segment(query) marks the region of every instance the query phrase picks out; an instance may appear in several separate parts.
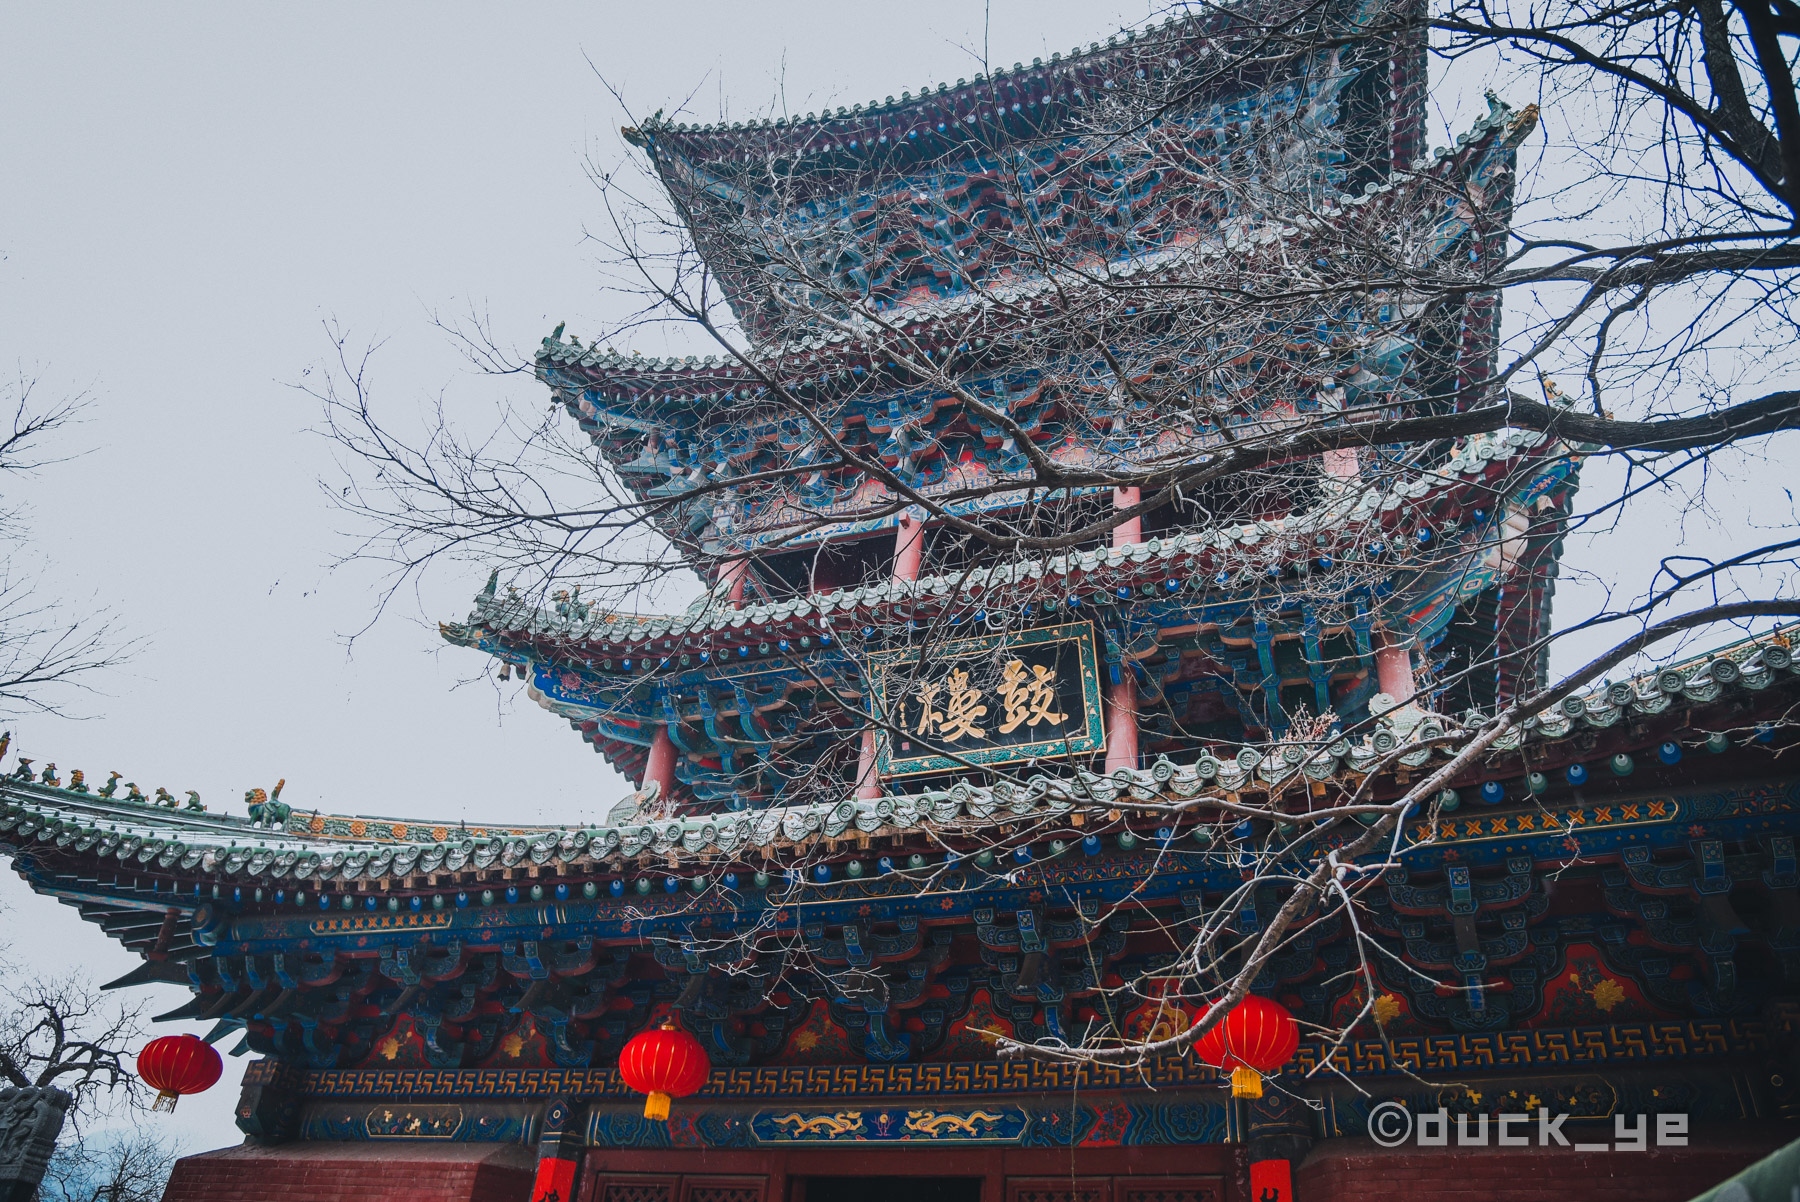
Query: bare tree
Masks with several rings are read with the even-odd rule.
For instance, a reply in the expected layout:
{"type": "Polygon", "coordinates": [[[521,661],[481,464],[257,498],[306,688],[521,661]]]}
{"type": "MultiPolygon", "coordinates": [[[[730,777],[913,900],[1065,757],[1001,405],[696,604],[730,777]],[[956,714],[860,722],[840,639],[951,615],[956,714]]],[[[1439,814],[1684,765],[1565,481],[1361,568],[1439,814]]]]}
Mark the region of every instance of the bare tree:
{"type": "Polygon", "coordinates": [[[60,1090],[69,1100],[56,1106],[62,1134],[70,1138],[58,1141],[40,1197],[51,1198],[93,1197],[77,1192],[87,1184],[111,1183],[121,1199],[161,1196],[143,1193],[158,1170],[166,1180],[171,1154],[152,1134],[139,1130],[99,1140],[88,1139],[90,1122],[122,1105],[127,1112],[137,1112],[147,1105],[147,1093],[131,1067],[132,1050],[144,1037],[144,1005],[124,1002],[105,994],[77,970],[57,978],[29,973],[7,960],[5,945],[0,945],[0,1084],[10,1088],[60,1090]]]}
{"type": "MultiPolygon", "coordinates": [[[[1348,631],[1379,581],[1545,579],[1568,532],[1602,525],[1644,496],[1686,488],[1703,505],[1708,467],[1735,448],[1800,426],[1800,392],[1781,386],[1793,351],[1800,116],[1787,37],[1800,18],[1779,5],[1607,6],[1560,0],[1516,10],[1451,0],[1427,8],[1250,2],[1199,6],[1081,56],[984,74],[972,114],[936,164],[958,164],[958,195],[876,187],[922,156],[884,121],[913,101],[705,129],[660,113],[624,131],[645,157],[596,168],[608,284],[631,311],[585,344],[559,329],[528,357],[508,353],[480,320],[454,331],[483,370],[545,380],[576,428],[520,404],[474,435],[435,407],[422,435],[403,434],[376,410],[366,357],[333,330],[333,359],[311,383],[348,473],[330,489],[361,525],[357,553],[390,564],[394,588],[442,560],[497,565],[517,591],[484,594],[478,612],[576,673],[621,671],[581,634],[672,594],[703,592],[648,658],[661,666],[698,649],[717,612],[887,584],[896,560],[818,537],[848,521],[929,524],[928,586],[911,581],[829,666],[782,642],[780,662],[810,673],[808,706],[768,702],[768,728],[719,803],[827,804],[869,784],[858,751],[868,734],[928,741],[957,770],[1063,799],[1055,820],[967,825],[945,846],[992,860],[1020,842],[1120,829],[1128,810],[1237,856],[1244,884],[1173,944],[1152,974],[1207,1016],[1173,1035],[1128,1037],[1111,1006],[1083,1030],[1000,1041],[1006,1054],[1130,1062],[1188,1047],[1311,928],[1349,925],[1364,1004],[1320,1034],[1337,1041],[1368,1022],[1392,956],[1364,925],[1369,889],[1401,851],[1409,817],[1442,817],[1448,785],[1475,765],[1518,761],[1520,729],[1622,667],[1663,661],[1693,633],[1800,616],[1790,585],[1797,543],[1785,535],[1711,559],[1650,561],[1646,577],[1561,629],[1493,621],[1469,653],[1418,662],[1410,695],[1334,694],[1323,651],[1316,702],[1243,701],[1241,753],[1162,703],[1159,650],[1131,650],[1139,578],[1111,543],[1172,545],[1171,588],[1253,598],[1251,619],[1301,599],[1321,630],[1348,631]],[[1022,631],[1070,610],[1070,565],[1085,555],[1094,620],[1165,744],[1207,764],[1205,787],[1188,800],[1131,792],[1089,772],[1061,781],[984,767],[887,699],[931,685],[920,666],[970,631],[1022,631]],[[1356,87],[1375,65],[1423,58],[1428,50],[1539,98],[1515,111],[1497,99],[1454,148],[1431,153],[1404,97],[1356,87]],[[858,677],[859,654],[899,646],[918,653],[898,694],[858,677]],[[1622,465],[1602,496],[1529,486],[1579,462],[1622,465]],[[1573,672],[1549,674],[1548,647],[1576,633],[1612,644],[1573,672]],[[1371,748],[1347,785],[1309,789],[1308,765],[1336,763],[1350,744],[1371,748]],[[708,353],[705,359],[644,360],[610,344],[656,335],[708,353]],[[1461,488],[1468,522],[1435,528],[1411,499],[1461,488]],[[1529,142],[1550,111],[1591,122],[1578,144],[1529,142]],[[1247,933],[1231,922],[1239,903],[1273,888],[1280,905],[1247,933]],[[1357,106],[1393,106],[1382,141],[1358,140],[1357,106]]],[[[735,932],[749,950],[716,958],[757,979],[801,977],[807,949],[770,931],[735,932]]],[[[796,839],[790,882],[829,851],[796,839]]],[[[1141,979],[1097,992],[1148,997],[1141,979]]],[[[886,986],[838,979],[851,996],[886,986]]]]}
{"type": "Polygon", "coordinates": [[[59,978],[26,978],[0,993],[0,1079],[15,1087],[42,1086],[60,1088],[76,1098],[72,1112],[77,1118],[116,1098],[133,1105],[140,1103],[143,1087],[130,1066],[131,1047],[143,1037],[143,1006],[121,1003],[102,994],[84,976],[73,974],[59,978]]]}
{"type": "Polygon", "coordinates": [[[80,418],[89,400],[83,395],[45,405],[37,396],[40,386],[35,379],[22,375],[0,390],[0,408],[11,409],[10,428],[0,425],[0,711],[27,714],[65,714],[70,693],[92,692],[92,678],[126,662],[136,650],[137,642],[124,637],[112,613],[103,605],[73,616],[66,601],[44,597],[37,572],[23,566],[29,549],[28,483],[42,471],[65,461],[69,455],[52,448],[80,418]]]}
{"type": "Polygon", "coordinates": [[[142,1127],[109,1135],[78,1139],[61,1145],[52,1156],[38,1195],[40,1202],[159,1202],[180,1152],[173,1143],[142,1127]]]}
{"type": "MultiPolygon", "coordinates": [[[[0,713],[66,715],[71,694],[93,691],[92,678],[129,660],[137,644],[123,638],[111,613],[103,607],[71,617],[66,603],[45,597],[38,573],[23,566],[30,551],[28,482],[66,457],[52,447],[80,417],[88,400],[80,396],[50,404],[39,403],[37,381],[22,375],[0,392],[0,404],[11,411],[10,429],[0,428],[0,684],[0,713]]],[[[141,1087],[128,1065],[128,1046],[142,1036],[141,1008],[106,1000],[81,973],[57,978],[30,975],[4,962],[4,946],[0,951],[0,1080],[9,1086],[61,1090],[71,1096],[76,1133],[84,1120],[113,1099],[137,1103],[141,1087]]],[[[120,1151],[118,1182],[130,1180],[142,1151],[120,1151]]],[[[0,737],[0,750],[10,741],[10,734],[0,737]]]]}

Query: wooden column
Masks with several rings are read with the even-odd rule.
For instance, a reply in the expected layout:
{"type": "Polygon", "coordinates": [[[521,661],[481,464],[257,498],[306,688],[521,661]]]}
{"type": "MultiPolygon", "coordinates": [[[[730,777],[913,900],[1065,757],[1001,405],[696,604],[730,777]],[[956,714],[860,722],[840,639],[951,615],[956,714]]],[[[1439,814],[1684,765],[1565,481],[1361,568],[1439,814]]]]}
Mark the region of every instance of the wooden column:
{"type": "MultiPolygon", "coordinates": [[[[980,1196],[982,1202],[1004,1202],[1005,1196],[1006,1150],[998,1147],[992,1147],[984,1150],[984,1159],[981,1191],[980,1196]]],[[[1079,1193],[1073,1193],[1071,1197],[1079,1197],[1079,1193]]]]}
{"type": "MultiPolygon", "coordinates": [[[[1108,773],[1120,767],[1137,769],[1139,756],[1135,672],[1130,662],[1122,661],[1119,665],[1120,680],[1107,688],[1107,749],[1105,766],[1108,773]]],[[[1142,542],[1142,523],[1140,517],[1134,517],[1114,526],[1111,543],[1116,547],[1142,542]]],[[[1138,505],[1141,493],[1138,487],[1114,488],[1113,499],[1116,510],[1138,505]]]]}
{"type": "MultiPolygon", "coordinates": [[[[909,583],[918,579],[921,571],[925,524],[922,520],[907,512],[901,513],[896,530],[892,577],[895,583],[909,583]]],[[[876,770],[877,756],[876,733],[872,728],[863,731],[855,795],[858,799],[871,800],[879,798],[883,792],[876,770]]]]}
{"type": "Polygon", "coordinates": [[[1399,702],[1404,702],[1413,696],[1416,689],[1410,652],[1405,644],[1390,632],[1383,630],[1377,632],[1375,659],[1379,689],[1399,702]]]}
{"type": "Polygon", "coordinates": [[[864,730],[862,736],[855,796],[863,800],[875,800],[882,796],[883,790],[877,775],[877,733],[873,728],[864,730]]]}
{"type": "Polygon", "coordinates": [[[670,737],[666,726],[658,726],[650,746],[645,770],[640,789],[654,782],[660,786],[660,795],[665,801],[673,796],[675,788],[676,749],[670,737]]]}
{"type": "MultiPolygon", "coordinates": [[[[1359,475],[1359,450],[1353,446],[1340,449],[1327,451],[1322,453],[1322,467],[1325,474],[1341,481],[1350,481],[1359,475]]],[[[1321,416],[1341,414],[1347,400],[1345,389],[1332,378],[1321,381],[1321,390],[1318,398],[1321,416]]]]}
{"type": "Polygon", "coordinates": [[[542,1135],[539,1143],[537,1169],[531,1196],[533,1202],[572,1202],[583,1145],[582,1112],[566,1098],[558,1098],[551,1103],[542,1117],[542,1135]]]}
{"type": "MultiPolygon", "coordinates": [[[[1116,525],[1112,531],[1112,546],[1117,547],[1135,544],[1143,541],[1141,516],[1131,518],[1116,525]]],[[[1141,497],[1140,488],[1134,487],[1114,488],[1113,497],[1115,509],[1125,509],[1139,505],[1141,497]]]]}
{"type": "Polygon", "coordinates": [[[733,608],[740,607],[743,596],[749,563],[747,558],[729,560],[719,570],[719,580],[733,608]]]}
{"type": "Polygon", "coordinates": [[[1138,767],[1137,693],[1134,669],[1129,662],[1121,661],[1120,668],[1121,680],[1108,686],[1106,771],[1110,772],[1121,767],[1134,769],[1138,767]]]}
{"type": "Polygon", "coordinates": [[[1304,1160],[1312,1145],[1309,1121],[1303,1109],[1279,1091],[1267,1090],[1263,1098],[1251,1102],[1247,1108],[1247,1151],[1250,1164],[1250,1197],[1258,1202],[1294,1202],[1292,1169],[1304,1160]]]}
{"type": "Polygon", "coordinates": [[[902,513],[897,526],[893,570],[893,579],[897,582],[911,582],[918,578],[921,570],[924,528],[924,522],[908,513],[902,513]]]}
{"type": "Polygon", "coordinates": [[[1345,480],[1356,477],[1359,473],[1359,461],[1357,448],[1346,448],[1322,452],[1323,469],[1326,475],[1345,480]]]}

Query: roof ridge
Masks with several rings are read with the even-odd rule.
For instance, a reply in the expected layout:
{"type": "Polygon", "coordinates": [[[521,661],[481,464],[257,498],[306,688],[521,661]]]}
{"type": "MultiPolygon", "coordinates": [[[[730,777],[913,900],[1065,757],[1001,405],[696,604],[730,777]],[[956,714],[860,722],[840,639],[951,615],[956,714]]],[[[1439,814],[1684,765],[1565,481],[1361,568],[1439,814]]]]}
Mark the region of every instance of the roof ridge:
{"type": "Polygon", "coordinates": [[[891,94],[882,99],[838,107],[825,106],[822,114],[807,113],[805,117],[787,117],[701,123],[663,121],[658,114],[631,128],[639,134],[671,132],[689,135],[712,136],[751,131],[789,129],[810,125],[822,127],[840,121],[865,120],[927,105],[940,98],[1047,69],[1091,62],[1109,51],[1179,35],[1183,28],[1199,24],[1199,17],[1191,15],[1180,18],[1168,17],[1159,25],[1148,25],[1143,32],[1128,28],[1101,41],[1073,47],[1066,56],[1060,51],[1052,52],[1048,60],[1035,56],[1029,66],[1016,61],[1010,69],[1000,65],[971,78],[960,77],[954,85],[942,82],[925,85],[916,96],[904,88],[898,101],[891,94]]]}

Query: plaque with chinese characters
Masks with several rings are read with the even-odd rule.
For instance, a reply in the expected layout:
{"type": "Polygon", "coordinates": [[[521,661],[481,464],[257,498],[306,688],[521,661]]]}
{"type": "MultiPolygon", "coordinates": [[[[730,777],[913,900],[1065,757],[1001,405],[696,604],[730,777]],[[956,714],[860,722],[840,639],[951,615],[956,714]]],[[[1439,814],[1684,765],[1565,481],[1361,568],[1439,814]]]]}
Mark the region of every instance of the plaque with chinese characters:
{"type": "Polygon", "coordinates": [[[1093,630],[1086,622],[1075,622],[1017,632],[951,640],[931,646],[877,653],[868,661],[872,690],[889,727],[878,735],[878,774],[886,778],[1100,752],[1106,748],[1093,630]]]}

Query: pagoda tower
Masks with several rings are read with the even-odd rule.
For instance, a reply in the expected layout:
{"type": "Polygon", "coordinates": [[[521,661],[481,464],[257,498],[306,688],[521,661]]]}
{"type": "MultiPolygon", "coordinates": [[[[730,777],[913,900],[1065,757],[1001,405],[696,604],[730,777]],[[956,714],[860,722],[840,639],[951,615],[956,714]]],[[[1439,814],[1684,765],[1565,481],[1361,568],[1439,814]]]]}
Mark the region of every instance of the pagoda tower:
{"type": "Polygon", "coordinates": [[[1300,13],[1251,2],[850,109],[709,127],[654,119],[629,130],[686,226],[682,268],[726,297],[721,353],[663,360],[546,337],[535,367],[700,594],[684,612],[655,616],[489,583],[443,637],[496,658],[637,788],[610,812],[543,827],[511,823],[502,797],[484,821],[368,816],[363,798],[312,811],[254,789],[240,817],[15,760],[0,781],[0,851],[34,891],[75,907],[141,961],[107,988],[173,983],[190,996],[158,1019],[199,1021],[228,1052],[252,1055],[235,1116],[247,1142],[180,1162],[167,1200],[518,1199],[595,1202],[1333,1202],[1494,1182],[1492,1196],[1687,1199],[1792,1136],[1800,1105],[1800,784],[1787,760],[1800,668],[1780,631],[1564,697],[1465,756],[1457,722],[1533,694],[1581,448],[1534,431],[1417,435],[1492,399],[1498,312],[1488,293],[1421,308],[1388,271],[1452,280],[1503,252],[1516,150],[1536,118],[1498,102],[1448,149],[1426,151],[1423,43],[1355,0],[1300,13]],[[1299,1048],[1252,1099],[1187,1045],[1230,979],[1300,1022],[1299,1048]],[[1568,1147],[1378,1146],[1380,1107],[1501,1125],[1566,1113],[1568,1147]],[[658,1119],[618,1071],[632,1039],[700,1044],[711,1075],[658,1119]],[[1356,893],[1357,906],[1312,905],[1262,960],[1246,952],[1317,869],[1356,893]],[[1352,850],[1435,775],[1434,795],[1367,855],[1352,850]],[[1276,29],[1327,50],[1246,56],[1276,29]],[[1103,1063],[1069,1051],[1142,1049],[1103,1063]]]}
{"type": "MultiPolygon", "coordinates": [[[[1553,439],[1515,432],[1413,448],[1381,444],[1384,419],[1477,404],[1495,359],[1496,309],[1484,294],[1420,317],[1396,294],[1239,309],[1196,336],[1194,312],[1145,299],[1285,275],[1292,261],[1330,263],[1370,230],[1413,233],[1418,271],[1499,254],[1515,149],[1535,120],[1499,104],[1449,151],[1425,154],[1421,45],[1375,37],[1339,53],[1304,55],[1251,81],[1206,65],[1231,51],[1235,17],[1223,13],[838,113],[706,127],[657,120],[624,132],[648,157],[749,342],[735,354],[658,360],[546,338],[536,369],[658,528],[707,583],[708,593],[680,616],[623,615],[565,600],[544,608],[490,588],[444,637],[501,658],[617,768],[687,813],[751,810],[941,784],[1032,764],[1105,771],[1216,757],[1287,736],[1298,715],[1323,730],[1363,721],[1374,698],[1457,713],[1509,699],[1537,677],[1554,566],[1577,456],[1553,439]],[[1365,446],[1268,458],[1257,472],[1202,482],[1173,503],[1147,504],[1137,483],[1169,465],[1342,411],[1365,446]],[[1026,679],[1053,682],[1057,701],[1024,722],[938,728],[939,701],[955,696],[998,717],[1026,679]],[[995,549],[971,526],[1091,533],[1044,551],[995,549]],[[1115,131],[1134,103],[1155,114],[1155,136],[1124,142],[1115,131]],[[1084,323],[1106,324],[1105,362],[1077,339],[1084,323]],[[1046,487],[1046,472],[1099,482],[1046,487]]],[[[1351,33],[1371,15],[1353,6],[1321,17],[1351,33]]]]}

